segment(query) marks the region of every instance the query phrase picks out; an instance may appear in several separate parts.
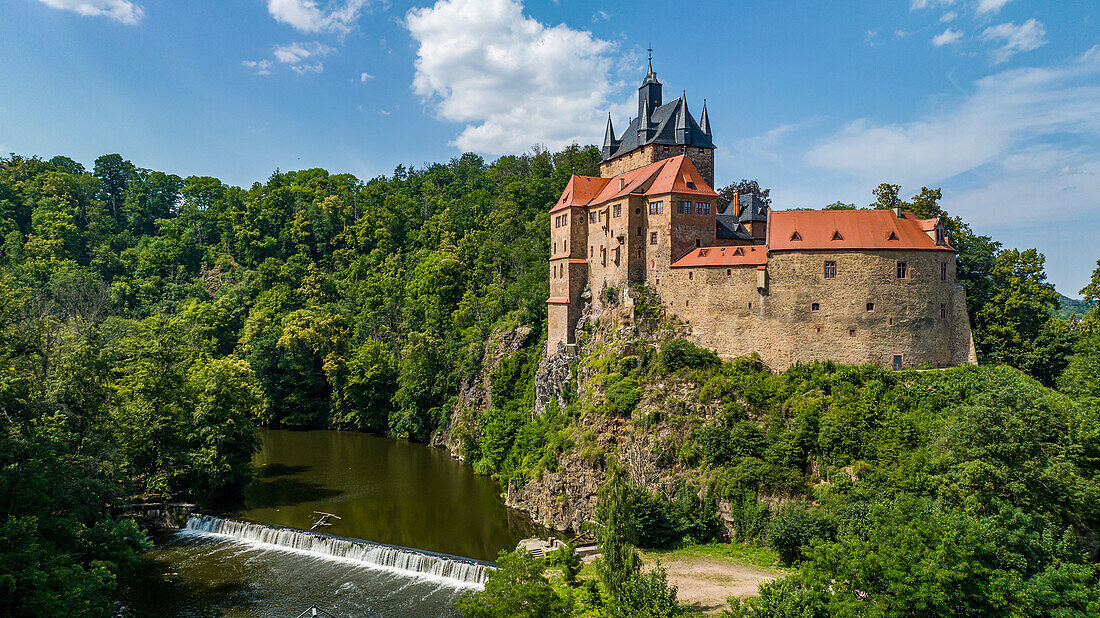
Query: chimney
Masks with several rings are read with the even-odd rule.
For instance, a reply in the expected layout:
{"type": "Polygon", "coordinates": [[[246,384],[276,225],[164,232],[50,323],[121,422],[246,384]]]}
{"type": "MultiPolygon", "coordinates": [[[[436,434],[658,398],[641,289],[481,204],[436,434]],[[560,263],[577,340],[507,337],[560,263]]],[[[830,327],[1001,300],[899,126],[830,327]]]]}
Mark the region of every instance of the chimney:
{"type": "Polygon", "coordinates": [[[904,218],[902,211],[902,208],[899,206],[894,206],[893,211],[897,218],[900,219],[904,218]]]}
{"type": "Polygon", "coordinates": [[[739,192],[735,192],[730,205],[733,209],[732,214],[739,217],[741,209],[739,192]]]}

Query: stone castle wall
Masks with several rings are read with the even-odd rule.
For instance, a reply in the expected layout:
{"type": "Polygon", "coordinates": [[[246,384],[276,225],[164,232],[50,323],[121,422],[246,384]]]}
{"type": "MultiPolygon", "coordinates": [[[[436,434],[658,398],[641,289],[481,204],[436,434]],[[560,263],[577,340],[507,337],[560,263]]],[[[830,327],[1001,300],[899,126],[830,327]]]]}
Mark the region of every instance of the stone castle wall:
{"type": "Polygon", "coordinates": [[[895,355],[901,354],[904,367],[953,365],[976,361],[965,305],[965,291],[954,279],[954,253],[934,251],[855,251],[847,252],[773,252],[768,264],[766,288],[761,291],[756,267],[676,268],[655,288],[669,312],[687,323],[685,337],[728,358],[757,352],[772,369],[783,369],[798,362],[830,359],[846,363],[873,363],[891,367],[895,355]],[[824,279],[825,260],[837,262],[836,279],[824,279]],[[898,280],[896,273],[898,260],[907,261],[910,277],[898,280]],[[940,281],[940,263],[948,264],[948,281],[940,281]]]}
{"type": "Polygon", "coordinates": [[[707,183],[714,188],[714,150],[709,148],[700,148],[688,146],[674,146],[654,144],[649,144],[611,160],[600,162],[600,176],[606,178],[612,178],[616,176],[662,160],[683,154],[687,156],[707,183]]]}

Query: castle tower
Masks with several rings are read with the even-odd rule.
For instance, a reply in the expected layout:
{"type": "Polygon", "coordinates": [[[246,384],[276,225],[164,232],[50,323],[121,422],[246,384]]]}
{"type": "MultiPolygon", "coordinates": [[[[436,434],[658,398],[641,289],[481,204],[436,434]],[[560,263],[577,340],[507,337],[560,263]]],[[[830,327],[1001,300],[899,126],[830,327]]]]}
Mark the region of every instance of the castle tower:
{"type": "Polygon", "coordinates": [[[608,178],[640,168],[663,159],[683,155],[688,157],[710,186],[714,184],[714,150],[709,119],[705,103],[699,123],[694,119],[688,109],[685,95],[667,103],[663,102],[662,85],[653,69],[651,57],[648,70],[638,91],[638,116],[632,120],[620,138],[616,137],[609,118],[602,151],[601,177],[608,178]]]}

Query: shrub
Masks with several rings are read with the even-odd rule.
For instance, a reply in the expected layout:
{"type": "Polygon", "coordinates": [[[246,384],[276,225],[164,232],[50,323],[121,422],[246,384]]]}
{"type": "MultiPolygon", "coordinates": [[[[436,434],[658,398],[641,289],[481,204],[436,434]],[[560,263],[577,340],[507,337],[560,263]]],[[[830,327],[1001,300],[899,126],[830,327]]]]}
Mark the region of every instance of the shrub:
{"type": "Polygon", "coordinates": [[[791,565],[801,560],[803,547],[809,545],[814,539],[826,539],[832,535],[831,527],[819,511],[808,509],[804,504],[790,504],[779,510],[770,520],[766,534],[767,545],[775,550],[784,564],[791,565]]]}
{"type": "Polygon", "coordinates": [[[613,415],[625,418],[629,418],[637,405],[641,400],[642,394],[635,379],[629,377],[611,381],[607,387],[608,412],[613,415]]]}
{"type": "Polygon", "coordinates": [[[721,365],[721,360],[714,352],[700,347],[684,339],[677,339],[667,343],[662,347],[657,359],[667,371],[676,371],[683,368],[696,369],[711,369],[721,365]]]}

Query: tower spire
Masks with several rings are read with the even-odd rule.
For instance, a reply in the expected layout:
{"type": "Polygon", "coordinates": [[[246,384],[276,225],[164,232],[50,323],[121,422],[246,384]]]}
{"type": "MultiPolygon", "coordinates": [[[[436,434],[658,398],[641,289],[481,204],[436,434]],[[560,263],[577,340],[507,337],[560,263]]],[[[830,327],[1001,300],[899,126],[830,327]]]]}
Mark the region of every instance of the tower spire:
{"type": "Polygon", "coordinates": [[[704,101],[699,124],[702,131],[706,136],[711,136],[711,132],[709,120],[706,103],[706,98],[704,101]]]}
{"type": "Polygon", "coordinates": [[[617,146],[618,144],[615,135],[612,123],[611,113],[609,111],[608,119],[603,146],[603,156],[605,159],[609,158],[617,146]]]}
{"type": "Polygon", "coordinates": [[[650,114],[648,100],[643,100],[641,113],[639,117],[638,130],[638,139],[639,145],[646,143],[649,139],[649,132],[650,128],[649,119],[650,114]]]}
{"type": "Polygon", "coordinates": [[[680,144],[685,144],[688,142],[690,127],[688,120],[689,115],[686,98],[686,91],[684,91],[680,100],[676,113],[677,115],[675,128],[676,138],[676,142],[680,144]]]}

